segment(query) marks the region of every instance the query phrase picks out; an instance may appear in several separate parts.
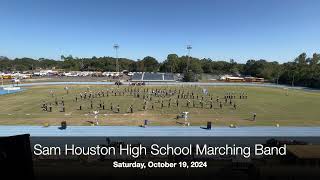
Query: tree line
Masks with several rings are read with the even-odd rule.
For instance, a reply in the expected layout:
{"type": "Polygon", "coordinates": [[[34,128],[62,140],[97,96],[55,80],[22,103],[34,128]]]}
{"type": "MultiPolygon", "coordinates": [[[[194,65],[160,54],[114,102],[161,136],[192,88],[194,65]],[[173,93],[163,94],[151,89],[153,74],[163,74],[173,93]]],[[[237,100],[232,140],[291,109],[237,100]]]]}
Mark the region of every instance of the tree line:
{"type": "MultiPolygon", "coordinates": [[[[179,56],[175,54],[169,54],[163,62],[159,62],[155,57],[147,56],[142,59],[135,60],[123,58],[118,58],[120,70],[127,70],[133,72],[157,72],[180,73],[184,73],[187,81],[196,81],[200,74],[204,73],[216,75],[221,75],[225,74],[236,75],[240,74],[246,76],[262,77],[271,82],[296,86],[303,86],[315,88],[320,88],[320,54],[314,53],[311,57],[307,57],[306,53],[302,53],[293,60],[282,64],[280,64],[276,61],[256,60],[251,59],[244,63],[238,63],[232,59],[229,61],[215,61],[208,58],[201,59],[193,57],[183,56],[179,56]]],[[[116,71],[116,58],[112,57],[104,57],[78,58],[77,59],[70,55],[68,56],[62,56],[60,61],[42,58],[38,59],[26,58],[20,58],[10,59],[6,57],[0,56],[0,71],[27,71],[39,69],[50,69],[54,67],[57,69],[64,69],[68,71],[116,71]]]]}

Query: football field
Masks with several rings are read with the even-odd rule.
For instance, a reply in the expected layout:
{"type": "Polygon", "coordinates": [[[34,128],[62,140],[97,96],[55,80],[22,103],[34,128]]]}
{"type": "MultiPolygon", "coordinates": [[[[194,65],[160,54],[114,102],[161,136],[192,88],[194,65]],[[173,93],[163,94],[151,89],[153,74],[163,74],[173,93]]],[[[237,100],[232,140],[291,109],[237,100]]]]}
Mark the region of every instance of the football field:
{"type": "Polygon", "coordinates": [[[60,125],[61,121],[67,121],[68,124],[75,125],[92,125],[96,123],[94,111],[99,111],[96,118],[100,125],[124,125],[138,126],[143,124],[144,120],[149,120],[149,125],[154,126],[179,126],[184,125],[185,119],[181,114],[183,112],[188,112],[187,122],[192,126],[206,125],[207,121],[211,121],[214,125],[225,126],[232,124],[239,126],[276,126],[277,123],[281,126],[320,126],[320,93],[289,89],[264,87],[242,86],[201,86],[197,85],[157,86],[129,86],[125,85],[121,86],[109,85],[42,85],[36,86],[24,87],[24,91],[18,93],[2,95],[0,97],[0,125],[60,125]],[[255,121],[254,114],[256,115],[255,121]]]}

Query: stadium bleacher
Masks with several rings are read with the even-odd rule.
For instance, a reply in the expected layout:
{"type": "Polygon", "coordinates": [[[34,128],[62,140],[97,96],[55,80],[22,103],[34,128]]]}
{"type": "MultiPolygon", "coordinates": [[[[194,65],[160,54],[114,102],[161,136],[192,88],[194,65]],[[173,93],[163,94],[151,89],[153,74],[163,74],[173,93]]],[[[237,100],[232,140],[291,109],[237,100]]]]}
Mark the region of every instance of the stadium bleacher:
{"type": "Polygon", "coordinates": [[[164,80],[169,80],[170,81],[174,80],[174,75],[171,73],[165,73],[164,76],[164,80]]]}
{"type": "Polygon", "coordinates": [[[142,79],[142,74],[138,73],[134,73],[132,77],[132,80],[137,81],[141,81],[142,79]]]}
{"type": "Polygon", "coordinates": [[[157,73],[149,73],[147,72],[143,74],[143,80],[148,81],[154,81],[163,80],[163,74],[157,73]]]}
{"type": "Polygon", "coordinates": [[[149,82],[158,82],[171,81],[175,81],[174,79],[174,75],[171,73],[156,73],[145,72],[141,73],[136,73],[132,76],[132,80],[130,81],[134,81],[149,82]]]}

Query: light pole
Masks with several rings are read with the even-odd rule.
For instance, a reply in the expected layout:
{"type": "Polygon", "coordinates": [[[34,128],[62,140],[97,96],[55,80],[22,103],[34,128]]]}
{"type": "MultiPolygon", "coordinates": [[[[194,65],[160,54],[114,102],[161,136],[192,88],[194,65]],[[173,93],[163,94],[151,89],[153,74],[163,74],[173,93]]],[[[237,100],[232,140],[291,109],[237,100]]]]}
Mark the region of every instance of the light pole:
{"type": "Polygon", "coordinates": [[[116,71],[119,73],[120,70],[119,69],[118,54],[119,45],[118,44],[114,44],[113,48],[115,49],[116,53],[116,71]]]}
{"type": "Polygon", "coordinates": [[[188,50],[187,59],[187,66],[186,70],[188,73],[189,69],[189,65],[190,57],[190,52],[192,48],[192,46],[191,45],[187,45],[187,52],[188,50]]]}

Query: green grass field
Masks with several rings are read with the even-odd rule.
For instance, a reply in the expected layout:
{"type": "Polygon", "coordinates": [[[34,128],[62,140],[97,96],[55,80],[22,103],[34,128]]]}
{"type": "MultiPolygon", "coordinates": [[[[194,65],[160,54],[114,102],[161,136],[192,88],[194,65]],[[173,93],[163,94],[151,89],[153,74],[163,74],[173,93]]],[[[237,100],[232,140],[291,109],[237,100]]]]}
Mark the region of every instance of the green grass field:
{"type": "Polygon", "coordinates": [[[284,89],[261,87],[227,86],[222,87],[188,86],[152,86],[138,87],[122,86],[90,85],[69,85],[69,95],[63,86],[53,85],[55,86],[37,86],[29,87],[24,91],[19,93],[0,96],[0,125],[43,125],[47,123],[51,125],[59,125],[61,121],[66,120],[68,124],[77,125],[89,125],[94,119],[93,110],[99,110],[99,115],[98,117],[100,125],[130,125],[137,126],[142,124],[144,119],[149,119],[152,125],[180,125],[183,119],[176,119],[177,115],[185,111],[189,111],[189,121],[191,125],[205,125],[207,121],[212,121],[214,125],[228,125],[233,124],[238,125],[261,126],[274,126],[278,124],[281,126],[320,126],[320,93],[297,90],[289,90],[288,95],[284,89]],[[152,95],[148,96],[153,98],[147,100],[147,109],[143,110],[144,102],[143,95],[147,96],[147,89],[150,93],[151,89],[176,90],[177,93],[171,96],[159,97],[152,95]],[[100,96],[92,99],[81,100],[79,94],[88,90],[88,86],[91,92],[105,91],[105,97],[100,96]],[[185,94],[194,92],[195,100],[189,96],[191,104],[187,107],[187,99],[179,98],[179,107],[175,106],[179,90],[181,95],[184,90],[185,94]],[[140,97],[135,97],[128,92],[123,95],[114,96],[111,91],[123,92],[125,90],[129,91],[131,89],[140,90],[140,97]],[[232,102],[237,104],[237,110],[229,102],[225,104],[224,97],[227,92],[232,92],[236,97],[232,102]],[[41,107],[43,102],[48,104],[52,103],[52,112],[43,111],[41,107]],[[60,103],[62,96],[65,104],[65,112],[60,112],[62,106],[60,103]],[[248,99],[239,99],[240,94],[244,92],[248,95],[248,99]],[[216,100],[218,96],[223,105],[222,110],[216,100]],[[203,95],[203,88],[208,89],[209,95],[203,95]],[[200,102],[202,95],[205,103],[202,109],[200,102]],[[105,106],[105,110],[100,109],[100,100],[105,106]],[[211,96],[213,99],[213,109],[210,108],[210,103],[211,96]],[[256,121],[252,121],[253,113],[257,114],[256,121]],[[129,106],[133,105],[133,113],[130,113],[129,106]],[[116,113],[117,105],[120,105],[120,112],[116,113]],[[168,108],[168,102],[171,97],[171,106],[168,108]],[[55,98],[59,103],[58,107],[55,104],[55,98]],[[79,101],[74,100],[77,94],[79,101]],[[93,101],[93,108],[91,109],[91,100],[93,101]],[[81,104],[83,110],[78,110],[81,104]],[[50,91],[55,93],[53,98],[50,91]],[[161,101],[163,101],[163,108],[161,108],[161,101]],[[110,108],[113,103],[113,112],[110,108]],[[195,99],[198,94],[199,100],[195,99]],[[109,91],[109,96],[107,97],[107,91],[109,91]],[[195,107],[192,106],[194,101],[195,107]],[[154,109],[151,108],[153,103],[154,109]]]}

